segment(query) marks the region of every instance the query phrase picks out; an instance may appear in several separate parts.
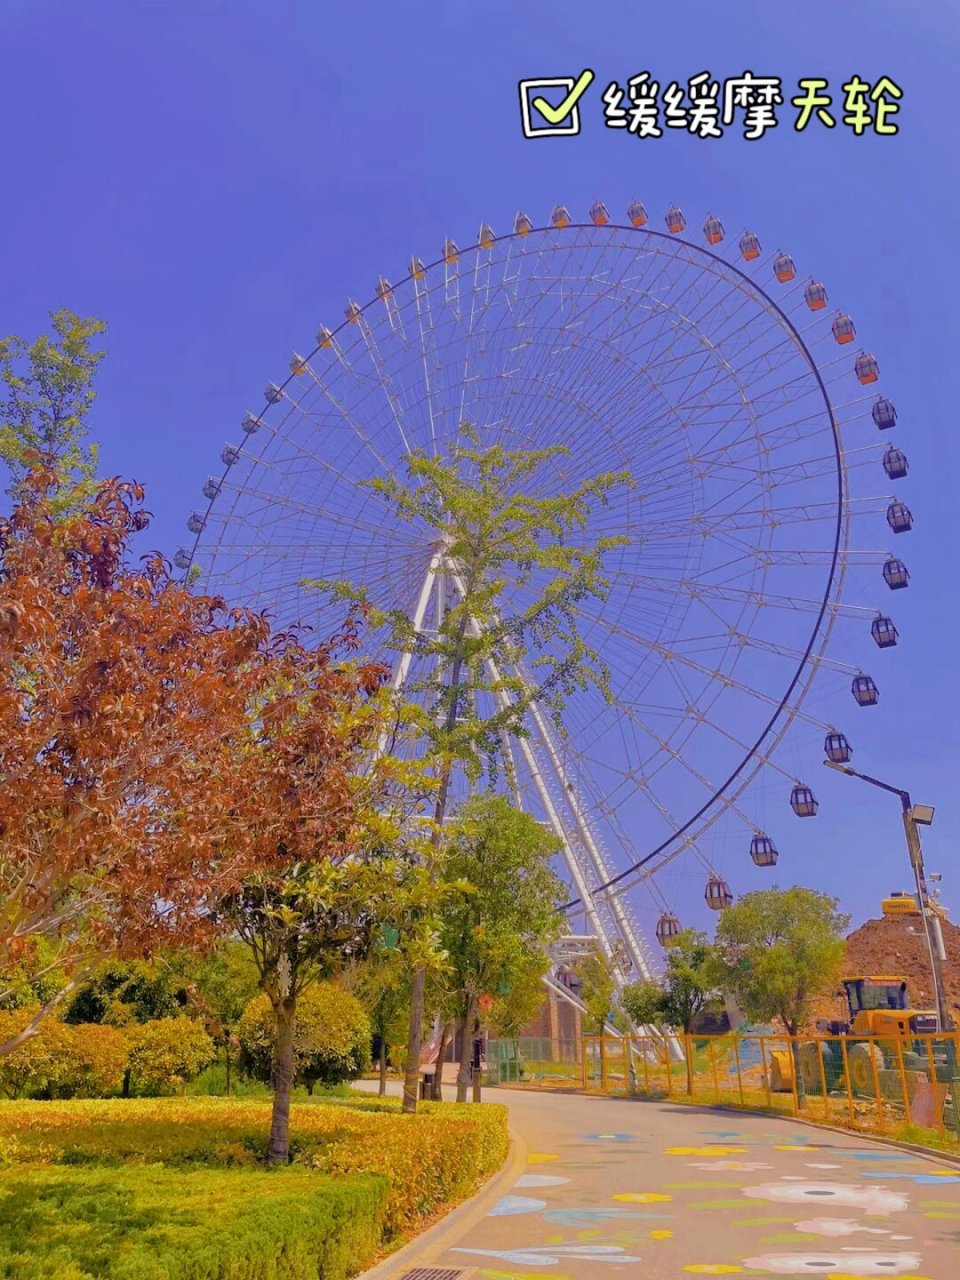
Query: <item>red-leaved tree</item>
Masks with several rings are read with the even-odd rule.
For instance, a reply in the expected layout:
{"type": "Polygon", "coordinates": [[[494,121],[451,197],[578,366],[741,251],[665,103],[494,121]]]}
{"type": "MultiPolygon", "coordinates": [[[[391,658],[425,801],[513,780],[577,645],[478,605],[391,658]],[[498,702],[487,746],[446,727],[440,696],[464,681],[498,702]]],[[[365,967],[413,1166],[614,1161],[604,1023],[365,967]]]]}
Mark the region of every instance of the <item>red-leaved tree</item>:
{"type": "MultiPolygon", "coordinates": [[[[110,479],[80,509],[63,514],[55,471],[38,462],[21,484],[13,514],[0,523],[0,975],[28,963],[41,939],[54,940],[55,965],[70,975],[104,949],[133,955],[204,939],[230,923],[214,909],[250,876],[287,866],[291,856],[321,858],[334,847],[343,852],[356,841],[352,766],[378,731],[371,717],[345,716],[343,711],[379,687],[383,669],[339,660],[357,641],[354,621],[331,643],[309,648],[292,635],[272,635],[265,617],[198,595],[171,579],[164,559],[155,553],[132,566],[127,556],[130,539],[148,525],[141,486],[110,479]]],[[[69,987],[59,992],[18,1035],[0,1046],[0,1057],[28,1038],[69,987]]]]}

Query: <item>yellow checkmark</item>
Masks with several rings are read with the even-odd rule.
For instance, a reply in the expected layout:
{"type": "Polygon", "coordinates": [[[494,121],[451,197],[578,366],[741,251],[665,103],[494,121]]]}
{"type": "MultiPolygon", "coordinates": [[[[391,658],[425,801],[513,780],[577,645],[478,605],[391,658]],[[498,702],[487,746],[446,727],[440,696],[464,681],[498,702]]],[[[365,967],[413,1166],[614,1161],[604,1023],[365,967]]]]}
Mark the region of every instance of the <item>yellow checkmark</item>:
{"type": "Polygon", "coordinates": [[[554,107],[543,98],[539,96],[533,100],[532,104],[548,123],[555,126],[559,124],[570,115],[580,98],[592,82],[595,74],[590,69],[586,69],[581,74],[567,96],[559,106],[554,107]]]}

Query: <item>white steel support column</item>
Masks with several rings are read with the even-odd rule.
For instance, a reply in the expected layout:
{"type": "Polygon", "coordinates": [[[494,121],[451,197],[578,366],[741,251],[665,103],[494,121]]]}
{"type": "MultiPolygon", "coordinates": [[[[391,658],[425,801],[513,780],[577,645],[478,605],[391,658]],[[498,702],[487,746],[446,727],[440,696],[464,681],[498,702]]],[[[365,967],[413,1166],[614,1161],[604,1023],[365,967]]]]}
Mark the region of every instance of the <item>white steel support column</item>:
{"type": "MultiPolygon", "coordinates": [[[[570,843],[563,823],[529,743],[525,738],[518,738],[517,743],[528,769],[551,827],[562,845],[564,857],[569,872],[583,903],[592,927],[608,960],[613,961],[613,950],[607,932],[603,925],[589,886],[570,843]]],[[[502,678],[494,659],[486,658],[485,663],[492,680],[498,684],[502,678]]],[[[502,709],[511,705],[507,693],[501,690],[495,696],[497,703],[502,709]]],[[[477,629],[474,621],[473,630],[477,629]]]]}
{"type": "MultiPolygon", "coordinates": [[[[608,961],[613,962],[613,948],[598,911],[588,883],[577,860],[576,854],[571,846],[562,820],[528,741],[524,738],[518,738],[518,744],[542,804],[554,833],[561,842],[567,868],[584,905],[586,915],[608,961]]],[[[491,660],[494,679],[500,678],[491,660]]]]}
{"type": "MultiPolygon", "coordinates": [[[[432,558],[423,583],[414,613],[413,624],[415,636],[420,634],[430,599],[437,581],[437,573],[443,558],[441,551],[437,551],[432,558]]],[[[412,648],[402,653],[392,676],[391,685],[394,690],[400,690],[405,684],[413,657],[412,648]]],[[[388,732],[383,732],[380,736],[378,744],[377,755],[382,755],[386,747],[389,737],[388,732]]]]}
{"type": "MultiPolygon", "coordinates": [[[[612,962],[614,958],[613,948],[607,930],[604,926],[588,883],[567,835],[564,825],[529,743],[525,738],[517,738],[517,744],[524,759],[553,831],[561,843],[567,868],[584,905],[586,915],[608,961],[612,962]]],[[[465,585],[455,566],[450,565],[451,577],[462,600],[466,598],[465,585]]],[[[486,658],[484,664],[494,683],[500,683],[503,678],[493,658],[486,658]]],[[[498,706],[502,709],[512,705],[505,690],[494,695],[498,706]]],[[[479,624],[471,617],[471,629],[475,635],[479,635],[479,624]]]]}
{"type": "MultiPolygon", "coordinates": [[[[565,799],[571,810],[583,843],[589,854],[600,883],[610,878],[611,872],[607,866],[578,800],[575,787],[565,769],[548,726],[540,708],[534,703],[530,705],[531,715],[559,782],[565,799]]],[[[622,936],[634,965],[646,980],[653,980],[654,976],[643,948],[635,934],[632,922],[629,918],[619,897],[614,893],[609,893],[604,896],[613,914],[618,930],[622,936]]]]}
{"type": "MultiPolygon", "coordinates": [[[[432,558],[422,587],[413,618],[413,633],[418,636],[422,628],[425,615],[443,557],[442,551],[437,551],[432,558]]],[[[405,683],[412,660],[412,650],[408,650],[402,654],[392,679],[393,689],[400,689],[405,683]]]]}

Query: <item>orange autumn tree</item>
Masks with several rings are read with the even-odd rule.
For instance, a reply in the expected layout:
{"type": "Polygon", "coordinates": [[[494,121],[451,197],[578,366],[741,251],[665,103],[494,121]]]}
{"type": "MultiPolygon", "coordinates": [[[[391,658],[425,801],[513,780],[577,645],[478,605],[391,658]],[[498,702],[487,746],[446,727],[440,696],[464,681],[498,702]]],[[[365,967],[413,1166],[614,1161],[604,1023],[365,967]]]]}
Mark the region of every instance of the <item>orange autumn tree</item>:
{"type": "Polygon", "coordinates": [[[357,660],[363,611],[354,607],[338,635],[308,650],[291,634],[275,663],[276,684],[264,698],[246,748],[237,763],[235,818],[261,849],[271,850],[271,863],[219,903],[219,920],[248,947],[271,1011],[274,1034],[271,1077],[273,1104],[268,1162],[285,1165],[289,1156],[290,1097],[295,1075],[296,1018],[299,999],[318,980],[330,978],[368,954],[380,925],[397,914],[420,885],[410,884],[409,837],[406,833],[427,789],[422,766],[396,747],[409,730],[410,709],[397,704],[382,664],[357,660]]]}
{"type": "MultiPolygon", "coordinates": [[[[276,832],[289,832],[293,799],[283,795],[279,756],[272,774],[251,775],[251,745],[264,699],[305,662],[305,650],[290,636],[273,636],[264,617],[197,595],[172,580],[159,554],[130,565],[129,542],[149,524],[140,486],[111,479],[75,510],[63,512],[57,472],[34,457],[10,517],[0,521],[0,997],[5,973],[19,973],[41,952],[68,977],[105,950],[138,955],[208,937],[220,926],[210,907],[238,889],[245,876],[282,862],[279,839],[270,840],[271,823],[248,824],[251,811],[273,813],[276,832]]],[[[46,1003],[24,1029],[0,1046],[1,1056],[34,1034],[42,1018],[69,990],[72,980],[46,1003]]],[[[337,737],[326,721],[337,710],[329,697],[314,706],[311,732],[337,737]]],[[[327,835],[312,793],[305,800],[319,835],[327,835]]]]}

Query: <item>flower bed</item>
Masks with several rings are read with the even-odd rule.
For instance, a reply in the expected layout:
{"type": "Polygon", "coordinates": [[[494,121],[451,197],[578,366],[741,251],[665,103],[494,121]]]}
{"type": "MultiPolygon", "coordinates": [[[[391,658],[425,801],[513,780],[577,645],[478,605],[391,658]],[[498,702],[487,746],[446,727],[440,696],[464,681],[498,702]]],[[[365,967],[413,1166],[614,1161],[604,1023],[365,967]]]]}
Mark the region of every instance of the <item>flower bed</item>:
{"type": "MultiPolygon", "coordinates": [[[[6,1262],[24,1241],[43,1237],[43,1231],[15,1231],[10,1213],[1,1207],[0,1274],[86,1280],[87,1274],[136,1280],[215,1280],[222,1275],[243,1280],[251,1272],[233,1266],[233,1241],[245,1233],[247,1217],[267,1212],[247,1188],[263,1187],[279,1198],[272,1221],[286,1222],[283,1195],[316,1197],[320,1226],[305,1228],[334,1260],[317,1271],[290,1269],[301,1247],[299,1229],[282,1248],[270,1237],[284,1259],[282,1270],[261,1267],[257,1275],[295,1280],[308,1274],[323,1279],[349,1274],[336,1269],[336,1221],[348,1221],[359,1234],[354,1271],[371,1256],[364,1243],[373,1234],[375,1245],[414,1229],[421,1219],[467,1194],[504,1161],[508,1144],[505,1108],[423,1104],[416,1116],[403,1115],[396,1100],[353,1099],[293,1104],[291,1115],[293,1166],[280,1171],[262,1171],[269,1124],[269,1101],[258,1099],[166,1099],[0,1102],[0,1200],[9,1207],[17,1186],[33,1189],[25,1221],[34,1213],[57,1218],[65,1249],[76,1247],[79,1270],[33,1270],[6,1262]],[[141,1205],[160,1231],[185,1223],[175,1204],[176,1187],[210,1198],[214,1207],[196,1212],[196,1227],[175,1244],[177,1263],[165,1262],[166,1270],[150,1270],[150,1232],[136,1246],[137,1270],[83,1270],[83,1251],[94,1229],[83,1213],[102,1199],[97,1190],[113,1187],[130,1198],[131,1208],[121,1221],[135,1220],[141,1205]],[[362,1207],[340,1219],[334,1190],[363,1187],[362,1207]],[[320,1203],[330,1201],[333,1227],[322,1227],[320,1203]],[[197,1250],[211,1260],[207,1270],[191,1259],[197,1250]],[[62,1194],[64,1207],[55,1216],[48,1207],[62,1194]]],[[[35,1266],[47,1265],[39,1254],[35,1266]]]]}

